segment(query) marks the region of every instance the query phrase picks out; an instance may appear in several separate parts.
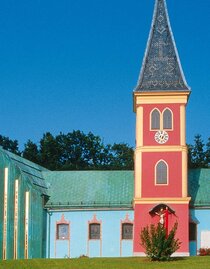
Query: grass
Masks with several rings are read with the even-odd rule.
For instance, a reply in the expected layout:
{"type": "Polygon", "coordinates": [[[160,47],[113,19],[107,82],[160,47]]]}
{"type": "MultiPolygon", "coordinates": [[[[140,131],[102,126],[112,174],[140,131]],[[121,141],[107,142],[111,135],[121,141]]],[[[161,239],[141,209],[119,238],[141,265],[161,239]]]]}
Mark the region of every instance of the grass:
{"type": "Polygon", "coordinates": [[[0,261],[0,269],[163,269],[210,269],[210,256],[206,256],[204,257],[194,257],[175,259],[169,262],[151,262],[145,258],[139,258],[135,257],[131,258],[89,258],[67,259],[43,259],[21,260],[16,261],[12,260],[4,261],[0,261]]]}

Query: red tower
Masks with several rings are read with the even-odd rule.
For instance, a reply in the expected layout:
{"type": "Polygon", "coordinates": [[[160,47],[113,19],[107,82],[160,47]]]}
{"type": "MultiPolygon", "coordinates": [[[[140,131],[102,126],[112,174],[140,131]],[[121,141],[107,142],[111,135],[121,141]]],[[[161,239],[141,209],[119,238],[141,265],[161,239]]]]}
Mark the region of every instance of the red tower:
{"type": "Polygon", "coordinates": [[[170,24],[165,0],[156,0],[152,24],[145,54],[137,86],[134,92],[134,110],[136,113],[136,135],[135,168],[134,227],[134,255],[144,255],[144,251],[139,243],[139,234],[142,228],[152,223],[162,222],[169,230],[177,220],[178,223],[177,237],[182,242],[181,247],[176,254],[180,256],[189,256],[189,199],[187,189],[187,151],[185,133],[185,111],[190,91],[184,77],[170,24]]]}

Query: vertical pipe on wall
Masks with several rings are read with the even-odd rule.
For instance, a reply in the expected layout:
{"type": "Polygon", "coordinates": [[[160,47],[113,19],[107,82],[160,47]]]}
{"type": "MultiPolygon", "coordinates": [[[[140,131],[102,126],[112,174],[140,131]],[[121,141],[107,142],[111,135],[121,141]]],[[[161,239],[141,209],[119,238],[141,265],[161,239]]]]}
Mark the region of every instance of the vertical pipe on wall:
{"type": "Polygon", "coordinates": [[[29,223],[29,193],[28,190],[25,194],[25,259],[28,259],[28,239],[29,223]]]}
{"type": "Polygon", "coordinates": [[[18,199],[19,191],[19,184],[18,180],[15,180],[15,191],[14,212],[14,259],[17,259],[18,257],[18,221],[19,217],[18,212],[19,203],[18,199]]]}
{"type": "Polygon", "coordinates": [[[47,214],[48,212],[48,252],[47,257],[50,258],[50,243],[51,229],[51,220],[52,212],[48,211],[47,214]]]}
{"type": "Polygon", "coordinates": [[[136,112],[136,148],[144,146],[143,145],[143,107],[139,106],[141,107],[137,107],[136,112]]]}
{"type": "Polygon", "coordinates": [[[143,145],[144,144],[143,140],[143,113],[144,113],[142,105],[136,108],[136,141],[135,160],[135,198],[141,198],[141,194],[142,170],[142,155],[141,148],[143,145]]]}
{"type": "Polygon", "coordinates": [[[183,103],[180,107],[180,142],[181,146],[186,146],[186,111],[185,106],[183,103]]]}
{"type": "Polygon", "coordinates": [[[3,260],[6,260],[7,258],[7,219],[8,211],[7,213],[8,207],[8,200],[7,202],[8,194],[8,168],[5,168],[4,171],[4,205],[3,222],[3,260]]]}
{"type": "Polygon", "coordinates": [[[142,196],[142,152],[140,150],[136,149],[135,154],[135,198],[141,198],[142,196]]]}

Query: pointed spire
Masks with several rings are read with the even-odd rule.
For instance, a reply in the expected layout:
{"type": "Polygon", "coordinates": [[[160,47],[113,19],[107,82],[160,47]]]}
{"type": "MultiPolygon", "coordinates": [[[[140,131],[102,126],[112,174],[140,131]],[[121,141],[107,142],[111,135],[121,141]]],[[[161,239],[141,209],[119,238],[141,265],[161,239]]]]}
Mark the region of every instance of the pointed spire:
{"type": "Polygon", "coordinates": [[[139,92],[150,91],[191,91],[187,84],[184,75],[179,58],[170,24],[165,0],[156,0],[152,24],[148,41],[144,58],[138,82],[135,91],[141,91],[139,92]]]}

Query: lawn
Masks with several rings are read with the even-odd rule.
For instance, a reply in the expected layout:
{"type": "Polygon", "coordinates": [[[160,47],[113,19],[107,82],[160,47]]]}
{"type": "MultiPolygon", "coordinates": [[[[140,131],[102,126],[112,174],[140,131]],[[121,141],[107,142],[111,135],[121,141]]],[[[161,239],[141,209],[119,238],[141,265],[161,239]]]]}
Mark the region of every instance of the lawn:
{"type": "Polygon", "coordinates": [[[144,258],[136,258],[138,257],[130,258],[89,258],[67,259],[43,259],[21,260],[14,261],[12,260],[4,261],[0,261],[0,269],[163,269],[210,269],[210,256],[205,257],[198,257],[182,258],[178,259],[168,262],[151,262],[144,258]]]}

